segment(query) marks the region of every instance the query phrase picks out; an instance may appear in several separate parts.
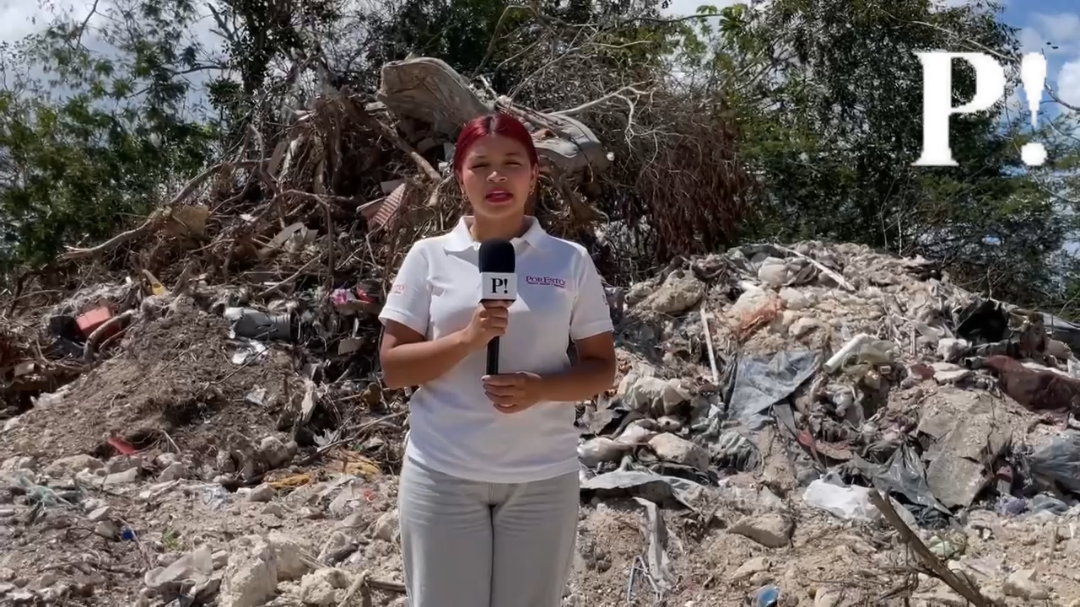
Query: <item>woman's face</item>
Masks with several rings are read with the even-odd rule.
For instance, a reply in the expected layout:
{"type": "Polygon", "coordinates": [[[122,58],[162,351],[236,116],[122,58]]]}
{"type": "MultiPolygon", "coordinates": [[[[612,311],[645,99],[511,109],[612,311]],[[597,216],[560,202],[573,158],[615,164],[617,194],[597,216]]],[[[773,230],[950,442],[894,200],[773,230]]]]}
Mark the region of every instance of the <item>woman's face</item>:
{"type": "Polygon", "coordinates": [[[491,218],[501,218],[522,214],[537,177],[538,169],[531,165],[525,147],[513,139],[497,135],[489,135],[474,142],[469,148],[461,169],[459,184],[472,207],[473,215],[491,218]]]}

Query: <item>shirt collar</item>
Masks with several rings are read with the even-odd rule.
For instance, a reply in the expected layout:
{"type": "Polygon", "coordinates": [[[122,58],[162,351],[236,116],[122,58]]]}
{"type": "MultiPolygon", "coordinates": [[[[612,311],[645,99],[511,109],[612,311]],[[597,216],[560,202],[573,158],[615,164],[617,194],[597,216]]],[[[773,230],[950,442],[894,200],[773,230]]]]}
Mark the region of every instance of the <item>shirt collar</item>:
{"type": "MultiPolygon", "coordinates": [[[[473,216],[463,216],[455,227],[449,234],[449,241],[446,248],[451,251],[462,251],[479,248],[480,243],[474,239],[470,231],[473,220],[473,216]]],[[[536,218],[532,216],[525,216],[527,227],[526,231],[522,236],[511,239],[511,243],[518,249],[523,242],[538,248],[546,234],[536,218]]]]}

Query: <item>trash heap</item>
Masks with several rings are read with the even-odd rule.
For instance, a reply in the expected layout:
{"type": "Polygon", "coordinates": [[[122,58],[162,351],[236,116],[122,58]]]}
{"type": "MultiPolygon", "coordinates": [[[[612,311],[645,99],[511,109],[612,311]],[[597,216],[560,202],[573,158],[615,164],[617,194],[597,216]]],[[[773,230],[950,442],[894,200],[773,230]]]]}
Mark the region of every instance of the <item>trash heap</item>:
{"type": "MultiPolygon", "coordinates": [[[[0,310],[0,604],[289,606],[404,605],[395,502],[410,391],[382,389],[377,369],[378,312],[392,272],[413,240],[447,229],[461,209],[441,194],[448,182],[452,124],[508,101],[476,91],[440,62],[420,57],[386,66],[379,101],[364,103],[346,92],[298,115],[288,134],[269,152],[253,129],[239,159],[207,170],[143,225],[92,248],[73,249],[64,257],[73,274],[30,283],[0,310]]],[[[1080,605],[1080,469],[1080,439],[1070,415],[1080,404],[1080,326],[963,291],[930,260],[892,258],[855,245],[810,243],[762,244],[674,262],[646,282],[608,287],[621,367],[616,386],[578,410],[583,512],[565,606],[654,605],[1056,605],[1080,605]]],[[[618,248],[618,226],[601,223],[575,190],[575,174],[611,161],[584,124],[517,107],[536,130],[547,168],[540,218],[557,234],[581,234],[618,248]]]]}
{"type": "MultiPolygon", "coordinates": [[[[582,410],[582,490],[605,496],[625,495],[715,515],[715,500],[740,505],[749,515],[725,521],[701,520],[770,548],[798,547],[798,517],[824,512],[831,523],[904,525],[900,540],[937,564],[917,563],[939,582],[938,588],[897,590],[897,581],[887,585],[892,595],[842,584],[815,590],[815,605],[862,604],[908,593],[934,604],[1030,604],[1033,599],[1060,599],[1052,604],[1079,604],[1075,573],[1060,569],[1072,582],[1068,593],[1053,576],[984,551],[1009,523],[1052,526],[1051,553],[1073,537],[1072,525],[1080,516],[1078,473],[1080,434],[1070,415],[1080,403],[1080,370],[1072,349],[1080,347],[1080,327],[1049,315],[982,298],[953,285],[936,264],[923,259],[899,259],[875,253],[863,246],[807,242],[793,246],[753,245],[672,264],[650,281],[611,291],[609,300],[618,303],[621,380],[617,388],[582,410]]],[[[800,580],[776,585],[765,561],[747,561],[736,578],[759,579],[761,597],[800,593],[800,580]]]]}
{"type": "MultiPolygon", "coordinates": [[[[1080,328],[1055,318],[963,292],[927,260],[890,258],[860,246],[802,243],[794,246],[756,245],[674,263],[649,281],[609,290],[621,364],[618,385],[580,409],[583,514],[566,605],[656,604],[857,605],[865,604],[980,605],[1080,604],[1077,465],[1080,437],[1069,421],[1080,328]]],[[[377,381],[336,380],[326,362],[281,328],[288,309],[246,307],[229,292],[151,295],[135,282],[87,287],[45,316],[70,311],[77,331],[99,332],[102,302],[137,300],[129,322],[109,355],[74,382],[35,397],[33,408],[5,422],[0,443],[0,533],[11,548],[0,560],[0,596],[14,604],[204,604],[230,607],[264,605],[404,604],[395,501],[408,394],[380,390],[377,381]]],[[[364,301],[343,318],[374,316],[378,306],[364,301]]],[[[357,351],[373,357],[374,342],[357,351]]]]}

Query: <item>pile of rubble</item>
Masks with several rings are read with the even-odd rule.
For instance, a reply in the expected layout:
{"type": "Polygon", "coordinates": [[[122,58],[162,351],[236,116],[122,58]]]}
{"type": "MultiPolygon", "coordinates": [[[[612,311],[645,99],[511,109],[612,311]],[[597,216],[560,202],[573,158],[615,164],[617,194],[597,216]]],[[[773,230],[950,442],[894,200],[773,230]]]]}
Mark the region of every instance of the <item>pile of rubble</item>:
{"type": "MultiPolygon", "coordinates": [[[[619,385],[580,409],[583,508],[574,568],[564,605],[668,604],[847,605],[1080,605],[1080,479],[1080,438],[1068,415],[1078,401],[1080,329],[1062,320],[973,295],[953,286],[932,262],[883,256],[859,246],[804,243],[792,246],[758,245],[674,263],[650,281],[610,290],[620,363],[619,385]]],[[[148,294],[135,282],[84,290],[51,313],[76,317],[107,302],[133,301],[125,331],[106,356],[75,381],[32,398],[35,406],[4,422],[0,437],[0,601],[18,604],[285,606],[404,603],[395,502],[408,395],[333,369],[289,334],[273,335],[274,318],[291,312],[288,307],[245,308],[243,294],[197,284],[187,293],[148,294]]],[[[366,305],[326,313],[310,325],[371,321],[378,307],[366,305]]],[[[371,357],[372,342],[357,351],[371,357]]]]}
{"type": "MultiPolygon", "coordinates": [[[[378,311],[392,272],[413,240],[447,229],[462,209],[447,193],[456,125],[493,108],[511,112],[530,123],[545,166],[535,212],[552,232],[584,239],[594,252],[622,260],[637,240],[586,203],[593,178],[613,160],[589,128],[565,114],[536,112],[467,82],[436,59],[414,58],[386,65],[375,101],[344,91],[318,100],[269,145],[251,128],[238,157],[207,170],[140,226],[90,248],[71,249],[48,274],[27,275],[0,308],[0,597],[0,604],[327,606],[404,604],[395,502],[410,392],[382,389],[377,369],[378,311]]],[[[1080,326],[964,292],[930,261],[891,258],[858,246],[810,243],[785,246],[763,244],[673,263],[647,282],[608,289],[621,363],[618,385],[579,409],[583,511],[566,606],[755,604],[833,607],[868,604],[1079,605],[1080,439],[1070,415],[1080,409],[1080,326]]],[[[628,271],[597,263],[613,281],[628,271]]]]}

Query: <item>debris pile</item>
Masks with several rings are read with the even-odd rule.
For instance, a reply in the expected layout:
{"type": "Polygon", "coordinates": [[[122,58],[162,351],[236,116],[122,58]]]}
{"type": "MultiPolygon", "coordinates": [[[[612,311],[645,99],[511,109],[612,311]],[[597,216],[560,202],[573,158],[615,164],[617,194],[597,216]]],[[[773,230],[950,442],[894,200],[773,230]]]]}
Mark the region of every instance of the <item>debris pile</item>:
{"type": "MultiPolygon", "coordinates": [[[[413,239],[449,228],[461,207],[446,194],[454,124],[496,106],[516,111],[533,125],[545,159],[545,190],[536,211],[552,231],[602,243],[621,242],[578,193],[585,178],[612,160],[586,126],[571,119],[513,107],[506,99],[476,91],[439,61],[415,59],[388,65],[378,101],[364,102],[347,92],[298,115],[288,135],[268,153],[254,128],[239,159],[208,170],[142,226],[90,249],[68,252],[74,275],[23,281],[0,319],[0,597],[2,604],[290,606],[404,603],[395,501],[410,392],[382,390],[376,364],[377,314],[392,271],[413,239]],[[192,197],[213,180],[205,199],[192,197]]],[[[761,244],[675,261],[647,281],[608,287],[621,367],[617,385],[578,410],[583,511],[565,605],[724,604],[846,606],[867,604],[1080,605],[1080,468],[1080,438],[1071,415],[1080,408],[1080,326],[959,290],[930,260],[887,257],[860,246],[811,243],[761,244]]]]}

